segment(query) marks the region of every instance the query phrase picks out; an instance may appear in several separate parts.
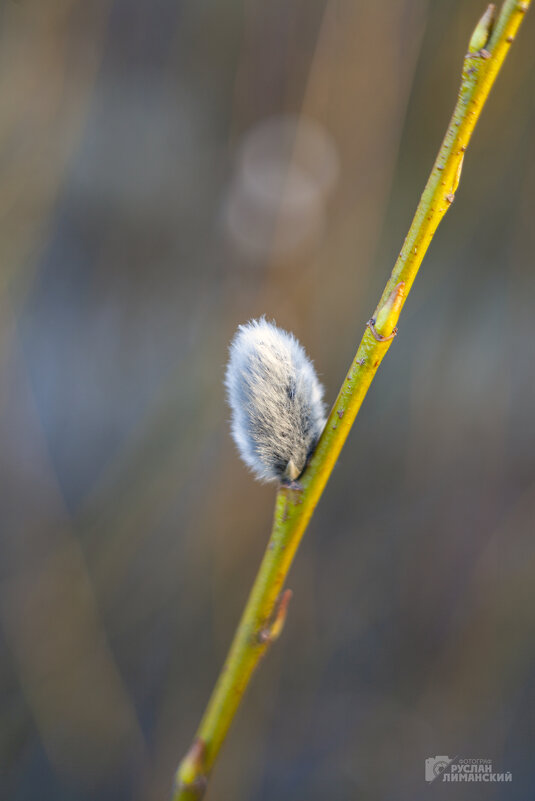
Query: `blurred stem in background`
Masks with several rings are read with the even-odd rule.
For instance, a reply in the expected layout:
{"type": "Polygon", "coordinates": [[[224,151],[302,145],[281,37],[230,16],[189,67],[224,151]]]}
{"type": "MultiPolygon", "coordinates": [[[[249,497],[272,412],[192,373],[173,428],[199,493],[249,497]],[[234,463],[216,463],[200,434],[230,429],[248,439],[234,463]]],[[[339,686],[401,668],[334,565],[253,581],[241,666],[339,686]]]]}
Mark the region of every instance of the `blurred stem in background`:
{"type": "Polygon", "coordinates": [[[424,256],[438,226],[453,201],[460,178],[465,152],[486,99],[530,3],[506,0],[497,16],[494,4],[489,6],[473,32],[463,66],[462,79],[456,107],[402,249],[374,314],[368,324],[352,364],[334,405],[313,457],[300,480],[301,490],[282,488],[278,491],[271,537],[229,653],[191,748],[178,768],[173,801],[196,801],[204,795],[208,778],[252,674],[266,650],[281,632],[291,594],[289,590],[281,591],[296,551],[378,367],[394,339],[398,318],[424,256]]]}

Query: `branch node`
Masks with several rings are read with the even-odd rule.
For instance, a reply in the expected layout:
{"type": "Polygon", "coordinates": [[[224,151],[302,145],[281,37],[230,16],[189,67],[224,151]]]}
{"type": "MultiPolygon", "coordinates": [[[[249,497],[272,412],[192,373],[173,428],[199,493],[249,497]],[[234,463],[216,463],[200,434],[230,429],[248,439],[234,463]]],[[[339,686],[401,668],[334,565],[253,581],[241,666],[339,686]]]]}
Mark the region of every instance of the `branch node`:
{"type": "Polygon", "coordinates": [[[484,50],[491,36],[496,16],[496,8],[495,4],[490,4],[477,24],[475,28],[469,43],[468,52],[469,57],[480,56],[483,58],[489,58],[490,54],[484,50]],[[484,52],[488,55],[483,55],[484,52]]]}
{"type": "Polygon", "coordinates": [[[288,606],[293,594],[291,589],[287,589],[282,592],[277,601],[275,607],[271,620],[257,633],[258,641],[262,644],[270,644],[276,640],[280,635],[283,629],[287,616],[288,606]]]}
{"type": "Polygon", "coordinates": [[[206,749],[206,744],[200,737],[196,737],[188,752],[179,766],[176,776],[175,788],[177,794],[182,791],[188,792],[192,798],[196,798],[200,800],[203,796],[207,786],[208,779],[204,772],[204,761],[206,749]]]}
{"type": "Polygon", "coordinates": [[[452,190],[453,195],[459,186],[464,160],[464,149],[466,148],[461,148],[462,152],[461,157],[457,166],[456,172],[453,183],[452,190]]]}
{"type": "Polygon", "coordinates": [[[392,332],[389,336],[384,336],[378,333],[375,327],[377,321],[373,318],[367,321],[367,326],[370,330],[374,338],[379,342],[384,342],[392,340],[396,336],[398,332],[397,326],[394,328],[392,332]]]}
{"type": "Polygon", "coordinates": [[[283,488],[294,491],[299,493],[303,493],[303,487],[301,483],[296,479],[283,478],[280,482],[281,488],[283,488]]]}
{"type": "Polygon", "coordinates": [[[391,340],[397,335],[397,329],[396,325],[403,305],[405,282],[399,282],[391,292],[384,303],[377,309],[375,315],[366,323],[376,341],[381,342],[386,342],[391,340]],[[390,330],[391,334],[382,333],[390,330]]]}

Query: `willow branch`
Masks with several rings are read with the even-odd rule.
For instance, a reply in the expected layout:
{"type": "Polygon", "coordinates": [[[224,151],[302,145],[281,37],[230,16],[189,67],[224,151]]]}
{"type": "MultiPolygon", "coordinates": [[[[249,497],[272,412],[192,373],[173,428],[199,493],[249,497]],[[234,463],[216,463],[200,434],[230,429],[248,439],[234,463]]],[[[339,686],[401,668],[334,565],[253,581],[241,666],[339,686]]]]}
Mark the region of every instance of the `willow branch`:
{"type": "Polygon", "coordinates": [[[178,768],[173,801],[198,801],[204,794],[208,778],[252,674],[266,650],[282,631],[290,595],[290,590],[281,591],[296,551],[376,372],[393,341],[399,316],[424,256],[440,222],[453,202],[460,178],[464,156],[475,126],[493,84],[530,3],[506,0],[497,18],[494,5],[490,5],[473,32],[465,58],[457,104],[403,246],[374,314],[368,323],[354,359],[331,412],[315,452],[300,481],[302,491],[282,487],[277,493],[272,534],[229,653],[202,720],[192,747],[178,768]]]}

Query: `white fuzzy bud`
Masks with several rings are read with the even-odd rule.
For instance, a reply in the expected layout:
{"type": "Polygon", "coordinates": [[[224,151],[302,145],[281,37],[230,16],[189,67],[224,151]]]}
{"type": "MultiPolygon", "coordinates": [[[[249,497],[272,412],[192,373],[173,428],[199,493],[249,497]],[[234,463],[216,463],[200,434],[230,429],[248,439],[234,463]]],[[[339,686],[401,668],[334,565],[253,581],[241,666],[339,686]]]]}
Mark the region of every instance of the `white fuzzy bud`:
{"type": "Polygon", "coordinates": [[[232,414],[232,434],[242,458],[260,480],[291,483],[302,473],[325,425],[324,405],[322,401],[323,389],[303,348],[294,336],[261,318],[240,326],[231,344],[225,382],[232,414]]]}

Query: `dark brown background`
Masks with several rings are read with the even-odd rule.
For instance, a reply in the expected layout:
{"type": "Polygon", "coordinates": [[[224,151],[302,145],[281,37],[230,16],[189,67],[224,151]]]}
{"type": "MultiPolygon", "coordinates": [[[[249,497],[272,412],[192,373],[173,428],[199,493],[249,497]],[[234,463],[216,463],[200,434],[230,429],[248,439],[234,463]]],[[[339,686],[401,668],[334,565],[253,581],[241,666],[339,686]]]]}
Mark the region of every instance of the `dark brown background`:
{"type": "MultiPolygon", "coordinates": [[[[193,735],[251,584],[269,532],[274,493],[248,476],[230,441],[222,381],[229,340],[238,323],[263,313],[296,333],[312,356],[332,402],[405,235],[454,104],[464,52],[483,1],[374,3],[351,0],[19,0],[0,4],[0,638],[0,759],[6,796],[14,801],[167,799],[174,767],[193,735]],[[282,118],[299,114],[298,138],[276,147],[282,118]]],[[[434,240],[400,322],[400,333],[382,366],[306,536],[288,584],[295,592],[285,632],[255,679],[222,754],[208,797],[214,801],[402,800],[435,798],[526,799],[535,794],[535,316],[535,94],[535,18],[530,14],[514,46],[468,150],[458,197],[434,240]],[[512,784],[446,788],[424,783],[424,758],[441,755],[492,758],[496,770],[513,772],[512,784]]]]}

